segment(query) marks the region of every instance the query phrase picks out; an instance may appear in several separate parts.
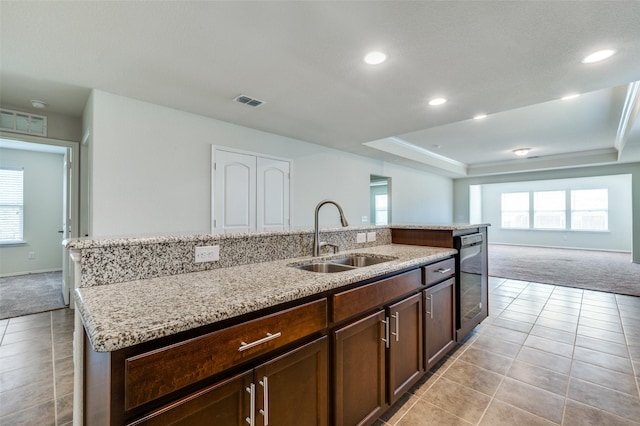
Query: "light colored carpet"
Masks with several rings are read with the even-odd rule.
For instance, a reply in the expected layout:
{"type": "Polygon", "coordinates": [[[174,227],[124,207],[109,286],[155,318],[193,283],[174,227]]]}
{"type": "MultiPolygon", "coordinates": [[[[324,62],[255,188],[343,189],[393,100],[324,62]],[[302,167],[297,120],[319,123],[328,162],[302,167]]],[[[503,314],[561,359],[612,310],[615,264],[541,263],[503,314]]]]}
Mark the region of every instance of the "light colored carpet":
{"type": "Polygon", "coordinates": [[[47,273],[42,273],[0,278],[0,319],[10,318],[62,308],[65,306],[62,294],[62,272],[51,272],[47,273]]]}
{"type": "Polygon", "coordinates": [[[490,276],[566,286],[636,296],[640,296],[640,264],[631,263],[631,255],[627,253],[520,246],[493,244],[488,245],[488,271],[490,276]]]}

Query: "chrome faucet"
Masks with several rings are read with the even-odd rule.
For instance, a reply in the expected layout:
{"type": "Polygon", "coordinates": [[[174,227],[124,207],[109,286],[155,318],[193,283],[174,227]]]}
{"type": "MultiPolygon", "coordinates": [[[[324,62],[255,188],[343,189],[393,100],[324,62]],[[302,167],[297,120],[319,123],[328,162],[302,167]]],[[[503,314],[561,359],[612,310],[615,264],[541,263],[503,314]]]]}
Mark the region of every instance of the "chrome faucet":
{"type": "MultiPolygon", "coordinates": [[[[318,223],[319,211],[322,206],[326,204],[332,204],[336,206],[339,212],[340,216],[341,223],[343,227],[347,227],[348,223],[346,219],[343,211],[340,205],[336,202],[332,200],[324,200],[319,202],[315,210],[314,235],[313,253],[313,257],[319,256],[320,252],[320,247],[323,245],[330,245],[326,243],[320,243],[319,238],[319,227],[318,223]]],[[[334,252],[336,251],[337,245],[330,244],[334,247],[334,252]]]]}

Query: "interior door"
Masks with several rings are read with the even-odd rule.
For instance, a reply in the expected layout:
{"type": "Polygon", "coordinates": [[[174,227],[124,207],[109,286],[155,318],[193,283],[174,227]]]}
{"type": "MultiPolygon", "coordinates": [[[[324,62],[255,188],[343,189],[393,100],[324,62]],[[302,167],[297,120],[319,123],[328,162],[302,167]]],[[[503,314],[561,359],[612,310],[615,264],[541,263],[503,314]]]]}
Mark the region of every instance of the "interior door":
{"type": "Polygon", "coordinates": [[[290,187],[289,162],[269,158],[257,157],[257,230],[259,231],[284,230],[289,228],[289,191],[290,187]]]}
{"type": "MultiPolygon", "coordinates": [[[[63,167],[63,210],[62,215],[63,221],[61,225],[62,240],[67,239],[72,237],[72,215],[73,209],[71,208],[72,182],[72,152],[71,148],[67,148],[64,156],[63,167]]],[[[62,260],[63,300],[66,305],[70,305],[72,284],[70,260],[67,249],[62,246],[62,260]]]]}
{"type": "Polygon", "coordinates": [[[256,156],[226,151],[216,149],[214,156],[214,188],[213,205],[214,219],[213,228],[215,233],[238,232],[248,232],[256,229],[256,156]]]}

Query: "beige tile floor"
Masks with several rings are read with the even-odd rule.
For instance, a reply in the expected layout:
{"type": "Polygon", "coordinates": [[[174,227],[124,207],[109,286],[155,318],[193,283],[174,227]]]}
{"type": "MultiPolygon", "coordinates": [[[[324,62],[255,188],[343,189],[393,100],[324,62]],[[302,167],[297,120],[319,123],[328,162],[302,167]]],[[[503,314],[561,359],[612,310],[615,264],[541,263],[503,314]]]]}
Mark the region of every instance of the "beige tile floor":
{"type": "Polygon", "coordinates": [[[18,425],[57,426],[70,425],[72,421],[73,381],[72,339],[74,318],[72,309],[62,309],[14,318],[0,321],[0,426],[18,425]]]}
{"type": "MultiPolygon", "coordinates": [[[[490,317],[477,327],[474,333],[437,366],[376,424],[381,425],[555,425],[640,425],[640,404],[638,383],[640,372],[640,298],[527,282],[490,278],[490,317]]],[[[73,391],[72,348],[73,311],[64,309],[0,321],[0,425],[66,425],[71,423],[73,391]]]]}
{"type": "Polygon", "coordinates": [[[640,379],[640,298],[550,285],[495,278],[490,278],[490,317],[477,327],[473,334],[437,366],[396,405],[378,421],[378,425],[520,425],[640,425],[639,383],[640,379]]]}

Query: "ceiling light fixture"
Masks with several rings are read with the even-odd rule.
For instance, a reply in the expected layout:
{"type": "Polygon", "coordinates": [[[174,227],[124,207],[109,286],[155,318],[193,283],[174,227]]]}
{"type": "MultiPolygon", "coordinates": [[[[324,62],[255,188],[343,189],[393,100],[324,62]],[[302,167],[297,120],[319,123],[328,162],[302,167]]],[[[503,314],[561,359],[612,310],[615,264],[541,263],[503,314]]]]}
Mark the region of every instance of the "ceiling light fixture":
{"type": "Polygon", "coordinates": [[[521,148],[513,150],[513,152],[516,156],[523,157],[527,155],[530,151],[530,148],[521,148]]]}
{"type": "Polygon", "coordinates": [[[447,102],[447,99],[443,98],[435,98],[429,101],[429,105],[434,106],[436,106],[441,105],[447,102]]]}
{"type": "Polygon", "coordinates": [[[488,116],[485,114],[481,114],[474,116],[473,119],[476,120],[480,120],[485,118],[488,116]]]}
{"type": "Polygon", "coordinates": [[[601,61],[610,57],[615,53],[615,50],[609,49],[604,49],[606,50],[601,50],[593,53],[589,55],[582,60],[582,63],[592,63],[596,62],[601,61]]]}
{"type": "Polygon", "coordinates": [[[372,65],[377,65],[382,63],[386,61],[387,57],[388,56],[384,53],[379,51],[372,51],[367,54],[364,58],[364,60],[367,64],[372,65]]]}
{"type": "Polygon", "coordinates": [[[30,100],[31,104],[34,108],[41,109],[45,108],[48,104],[46,102],[39,100],[30,100]]]}
{"type": "Polygon", "coordinates": [[[580,94],[570,94],[560,98],[564,101],[574,99],[580,96],[580,94]]]}

